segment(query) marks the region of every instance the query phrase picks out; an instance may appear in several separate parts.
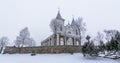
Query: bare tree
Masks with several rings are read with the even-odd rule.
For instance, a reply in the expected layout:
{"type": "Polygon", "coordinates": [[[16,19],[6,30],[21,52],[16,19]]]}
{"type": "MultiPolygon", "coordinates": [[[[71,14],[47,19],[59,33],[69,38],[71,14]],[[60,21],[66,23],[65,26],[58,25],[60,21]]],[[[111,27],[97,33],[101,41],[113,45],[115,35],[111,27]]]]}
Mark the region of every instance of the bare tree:
{"type": "Polygon", "coordinates": [[[28,38],[24,41],[26,41],[25,44],[25,45],[30,46],[35,46],[35,40],[32,38],[28,38]]]}
{"type": "Polygon", "coordinates": [[[83,19],[79,17],[76,21],[76,25],[78,29],[80,38],[79,40],[79,44],[80,44],[83,37],[84,34],[85,36],[86,26],[85,28],[86,25],[83,21],[83,19]]]}
{"type": "Polygon", "coordinates": [[[19,36],[18,35],[15,41],[16,46],[20,47],[27,46],[31,46],[36,43],[35,42],[31,37],[30,39],[30,34],[27,27],[25,27],[25,28],[21,30],[19,36]],[[33,42],[34,42],[34,43],[33,44],[33,42]]]}
{"type": "Polygon", "coordinates": [[[15,41],[15,45],[18,47],[22,47],[21,46],[23,43],[21,37],[17,36],[15,41]]]}
{"type": "Polygon", "coordinates": [[[104,31],[106,35],[106,40],[110,41],[112,37],[115,37],[115,34],[119,31],[117,30],[104,30],[104,31]]]}
{"type": "Polygon", "coordinates": [[[102,41],[103,43],[104,35],[102,33],[98,32],[97,35],[94,40],[98,42],[96,43],[99,43],[99,45],[102,41]]]}
{"type": "Polygon", "coordinates": [[[52,28],[53,33],[56,33],[57,29],[57,25],[58,26],[56,21],[54,20],[56,19],[52,19],[51,23],[50,24],[51,30],[52,28]]]}
{"type": "Polygon", "coordinates": [[[0,51],[1,53],[3,49],[8,43],[9,39],[6,37],[2,37],[0,40],[0,51]]]}
{"type": "Polygon", "coordinates": [[[98,32],[96,38],[95,36],[94,40],[96,43],[98,48],[99,46],[99,52],[105,54],[105,48],[104,39],[104,35],[100,32],[98,32]]]}

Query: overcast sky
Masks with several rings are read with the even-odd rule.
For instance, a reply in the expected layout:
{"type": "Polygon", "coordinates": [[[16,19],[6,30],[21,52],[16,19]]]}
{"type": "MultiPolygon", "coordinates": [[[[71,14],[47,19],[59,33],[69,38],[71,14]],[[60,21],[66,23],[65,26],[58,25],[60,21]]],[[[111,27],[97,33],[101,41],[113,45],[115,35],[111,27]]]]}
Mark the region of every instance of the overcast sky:
{"type": "Polygon", "coordinates": [[[96,34],[97,31],[102,31],[105,29],[115,29],[120,30],[120,0],[0,0],[0,37],[4,36],[8,36],[10,40],[10,41],[14,41],[18,35],[20,30],[24,28],[24,27],[28,27],[32,37],[38,42],[36,43],[40,43],[40,41],[44,39],[50,34],[51,34],[51,30],[50,29],[49,24],[51,20],[52,19],[56,17],[58,10],[59,7],[62,16],[65,20],[65,23],[71,22],[73,14],[75,18],[79,17],[83,17],[83,21],[86,22],[87,32],[88,34],[92,35],[96,34]]]}

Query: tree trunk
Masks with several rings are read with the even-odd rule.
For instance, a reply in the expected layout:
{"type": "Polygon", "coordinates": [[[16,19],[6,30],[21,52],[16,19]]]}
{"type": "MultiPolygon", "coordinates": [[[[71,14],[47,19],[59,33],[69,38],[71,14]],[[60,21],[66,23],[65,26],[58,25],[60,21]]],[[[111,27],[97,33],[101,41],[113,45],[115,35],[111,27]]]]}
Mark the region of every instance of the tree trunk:
{"type": "Polygon", "coordinates": [[[1,53],[2,53],[3,47],[1,47],[0,52],[1,53]]]}

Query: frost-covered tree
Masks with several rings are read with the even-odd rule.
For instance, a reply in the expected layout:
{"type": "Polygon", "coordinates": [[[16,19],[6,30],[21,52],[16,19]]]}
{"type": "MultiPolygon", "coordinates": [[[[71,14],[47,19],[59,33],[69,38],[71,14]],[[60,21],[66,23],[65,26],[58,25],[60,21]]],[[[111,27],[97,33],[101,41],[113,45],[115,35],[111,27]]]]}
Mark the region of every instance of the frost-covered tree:
{"type": "Polygon", "coordinates": [[[92,56],[97,56],[99,51],[98,50],[97,46],[95,46],[93,42],[92,40],[90,44],[89,45],[88,51],[89,49],[89,55],[92,56]]]}
{"type": "Polygon", "coordinates": [[[103,42],[104,36],[102,33],[98,32],[96,37],[95,38],[95,39],[98,43],[103,42]]]}
{"type": "Polygon", "coordinates": [[[35,41],[30,37],[30,34],[27,27],[25,27],[25,28],[21,30],[19,36],[18,35],[15,41],[15,45],[18,47],[28,46],[32,46],[35,45],[35,41]]]}
{"type": "Polygon", "coordinates": [[[112,37],[110,41],[106,43],[106,50],[111,53],[115,53],[114,54],[119,50],[118,44],[119,45],[117,40],[112,37]]]}
{"type": "Polygon", "coordinates": [[[110,40],[108,45],[110,46],[110,50],[113,51],[118,51],[120,47],[119,48],[120,44],[119,45],[120,41],[120,33],[118,31],[113,38],[112,36],[112,39],[110,40]]]}
{"type": "Polygon", "coordinates": [[[88,48],[90,42],[85,42],[84,45],[83,44],[81,51],[82,49],[82,53],[84,57],[87,56],[85,55],[89,53],[88,48]]]}
{"type": "Polygon", "coordinates": [[[112,37],[115,37],[115,34],[119,31],[117,30],[104,30],[104,31],[106,35],[106,40],[109,41],[110,41],[112,37]]]}
{"type": "Polygon", "coordinates": [[[111,51],[111,44],[109,40],[105,45],[105,50],[110,51],[111,51]]]}
{"type": "Polygon", "coordinates": [[[53,33],[56,33],[57,29],[57,25],[58,26],[56,21],[54,20],[56,19],[52,19],[51,23],[50,24],[51,30],[52,28],[53,33]]]}
{"type": "Polygon", "coordinates": [[[90,36],[88,36],[86,37],[87,43],[86,41],[82,47],[82,49],[81,49],[84,56],[86,56],[86,54],[89,54],[89,50],[88,52],[90,41],[90,36]]]}
{"type": "Polygon", "coordinates": [[[78,29],[80,38],[79,41],[79,45],[81,42],[81,41],[85,34],[86,29],[86,25],[83,21],[83,19],[79,17],[76,21],[76,25],[78,29]]]}
{"type": "Polygon", "coordinates": [[[94,45],[93,41],[90,41],[90,36],[88,36],[86,37],[87,43],[86,41],[82,47],[82,52],[84,56],[90,55],[88,56],[94,56],[98,55],[98,50],[96,46],[94,45]]]}
{"type": "Polygon", "coordinates": [[[118,41],[114,38],[112,38],[110,42],[111,44],[111,49],[114,51],[118,51],[118,41]]]}
{"type": "Polygon", "coordinates": [[[98,32],[96,38],[95,36],[95,41],[98,43],[99,51],[104,53],[105,49],[105,45],[103,41],[104,37],[104,35],[102,33],[98,32]]]}
{"type": "Polygon", "coordinates": [[[105,55],[105,45],[102,40],[101,42],[100,40],[100,44],[98,45],[99,47],[99,51],[104,53],[105,55]]]}
{"type": "Polygon", "coordinates": [[[26,41],[25,44],[25,45],[30,46],[35,46],[35,40],[32,38],[28,38],[24,41],[26,41]]]}
{"type": "Polygon", "coordinates": [[[115,36],[118,31],[119,30],[104,30],[104,31],[106,35],[106,39],[107,41],[106,46],[106,50],[109,51],[113,50],[113,46],[112,48],[113,43],[117,40],[115,40],[115,36]]]}
{"type": "Polygon", "coordinates": [[[86,39],[89,43],[90,42],[90,38],[92,38],[88,35],[87,34],[86,39]]]}
{"type": "Polygon", "coordinates": [[[1,37],[0,40],[0,53],[2,51],[4,47],[8,44],[9,39],[6,37],[1,37]]]}
{"type": "Polygon", "coordinates": [[[118,47],[117,45],[118,48],[118,51],[120,51],[120,32],[117,32],[115,35],[115,39],[117,42],[118,47]]]}
{"type": "Polygon", "coordinates": [[[110,53],[115,54],[120,51],[120,32],[116,30],[112,30],[112,32],[110,29],[109,33],[110,37],[111,37],[111,39],[107,41],[106,46],[106,50],[110,53]]]}

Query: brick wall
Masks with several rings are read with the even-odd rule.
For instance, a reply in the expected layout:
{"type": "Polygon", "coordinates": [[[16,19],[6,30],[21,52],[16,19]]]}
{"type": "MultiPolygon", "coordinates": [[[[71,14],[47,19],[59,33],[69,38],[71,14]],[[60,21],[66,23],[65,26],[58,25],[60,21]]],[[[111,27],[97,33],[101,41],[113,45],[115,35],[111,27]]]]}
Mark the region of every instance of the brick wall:
{"type": "Polygon", "coordinates": [[[27,53],[37,53],[41,54],[54,53],[75,53],[80,52],[81,48],[80,46],[43,46],[29,47],[24,47],[20,48],[16,47],[7,46],[4,51],[4,53],[14,54],[17,53],[22,53],[20,54],[27,53]]]}

